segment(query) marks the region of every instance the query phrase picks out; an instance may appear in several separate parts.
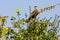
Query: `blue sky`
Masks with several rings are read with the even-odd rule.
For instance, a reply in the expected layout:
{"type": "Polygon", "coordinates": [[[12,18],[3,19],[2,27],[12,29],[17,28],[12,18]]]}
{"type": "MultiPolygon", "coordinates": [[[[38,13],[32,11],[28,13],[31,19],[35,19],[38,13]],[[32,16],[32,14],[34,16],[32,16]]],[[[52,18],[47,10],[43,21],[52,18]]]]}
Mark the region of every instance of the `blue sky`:
{"type": "MultiPolygon", "coordinates": [[[[42,8],[46,7],[60,3],[60,0],[0,0],[0,16],[9,16],[9,17],[13,16],[17,18],[16,13],[13,12],[14,9],[19,8],[20,8],[21,18],[25,18],[25,15],[24,15],[26,12],[29,17],[29,6],[31,6],[33,12],[33,7],[36,6],[38,6],[38,10],[42,8]]],[[[46,12],[42,13],[44,14],[39,15],[40,18],[44,18],[45,17],[49,18],[50,17],[54,17],[56,15],[54,14],[60,15],[59,11],[60,13],[60,6],[56,6],[56,8],[50,11],[46,12]]],[[[7,26],[11,25],[10,24],[10,21],[9,19],[7,26]]]]}

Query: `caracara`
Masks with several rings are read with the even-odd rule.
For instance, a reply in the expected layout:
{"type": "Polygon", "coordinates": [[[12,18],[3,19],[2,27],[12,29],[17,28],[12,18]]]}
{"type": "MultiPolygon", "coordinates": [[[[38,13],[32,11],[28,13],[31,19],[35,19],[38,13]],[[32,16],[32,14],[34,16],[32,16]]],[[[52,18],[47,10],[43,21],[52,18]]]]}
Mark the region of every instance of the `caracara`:
{"type": "Polygon", "coordinates": [[[37,6],[34,6],[34,10],[30,15],[30,17],[26,20],[27,24],[31,19],[32,18],[36,18],[36,17],[39,13],[37,9],[37,6]]]}

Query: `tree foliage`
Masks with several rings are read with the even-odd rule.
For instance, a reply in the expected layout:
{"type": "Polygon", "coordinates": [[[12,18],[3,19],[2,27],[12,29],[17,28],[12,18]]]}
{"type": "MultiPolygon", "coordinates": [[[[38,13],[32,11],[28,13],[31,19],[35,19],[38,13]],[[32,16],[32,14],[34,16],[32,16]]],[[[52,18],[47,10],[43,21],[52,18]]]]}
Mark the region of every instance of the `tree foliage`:
{"type": "Polygon", "coordinates": [[[25,19],[20,19],[19,15],[20,16],[20,12],[18,11],[19,9],[17,9],[15,10],[16,13],[16,12],[19,19],[17,21],[15,21],[16,19],[15,17],[11,17],[11,20],[12,21],[11,24],[14,27],[14,29],[11,28],[11,27],[6,27],[5,29],[4,26],[5,26],[5,23],[7,21],[8,16],[4,16],[3,18],[1,16],[0,19],[2,24],[0,25],[0,40],[7,40],[10,39],[10,40],[58,40],[59,35],[57,35],[59,31],[58,27],[59,28],[59,23],[60,23],[60,21],[59,18],[60,16],[59,15],[57,16],[57,15],[55,15],[55,19],[52,22],[50,21],[52,19],[52,17],[49,18],[49,19],[44,18],[44,19],[36,19],[36,18],[31,19],[30,22],[28,23],[25,22],[25,19]],[[27,27],[25,30],[24,26],[27,27]],[[18,29],[18,31],[17,30],[14,30],[16,28],[18,29]],[[26,24],[27,26],[25,26],[26,24]],[[9,35],[11,35],[9,36],[9,35]],[[16,10],[17,10],[17,11],[16,10]],[[23,26],[24,25],[24,26],[23,26]],[[4,38],[4,39],[3,39],[4,38]]]}

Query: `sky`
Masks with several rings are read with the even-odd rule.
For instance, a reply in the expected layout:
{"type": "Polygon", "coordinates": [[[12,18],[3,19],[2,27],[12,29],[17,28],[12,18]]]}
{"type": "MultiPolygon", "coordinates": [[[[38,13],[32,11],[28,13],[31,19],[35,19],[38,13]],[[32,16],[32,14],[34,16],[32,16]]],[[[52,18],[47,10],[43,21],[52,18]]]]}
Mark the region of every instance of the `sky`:
{"type": "MultiPolygon", "coordinates": [[[[25,18],[25,13],[27,13],[28,17],[30,13],[29,12],[29,7],[30,5],[33,12],[34,6],[38,6],[38,10],[42,8],[47,7],[52,5],[59,4],[60,2],[60,0],[0,0],[0,16],[9,16],[9,18],[6,26],[10,26],[10,21],[11,23],[10,18],[12,16],[13,16],[17,18],[18,18],[16,14],[15,12],[14,14],[14,10],[17,8],[21,9],[20,10],[21,18],[25,18]]],[[[48,17],[46,18],[53,17],[54,19],[55,15],[55,14],[60,15],[59,11],[60,13],[60,6],[56,6],[56,8],[50,11],[46,12],[45,12],[38,16],[41,18],[48,17]]]]}

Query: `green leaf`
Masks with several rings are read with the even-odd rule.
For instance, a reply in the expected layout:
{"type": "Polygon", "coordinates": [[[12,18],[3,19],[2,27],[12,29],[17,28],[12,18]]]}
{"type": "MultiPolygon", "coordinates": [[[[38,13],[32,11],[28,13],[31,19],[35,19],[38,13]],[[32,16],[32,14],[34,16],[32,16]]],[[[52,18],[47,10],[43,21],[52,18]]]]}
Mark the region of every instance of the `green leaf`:
{"type": "Polygon", "coordinates": [[[20,26],[21,25],[17,22],[12,22],[11,24],[15,27],[19,28],[20,26]]]}
{"type": "Polygon", "coordinates": [[[11,31],[14,35],[16,32],[16,31],[12,29],[11,30],[11,31]]]}
{"type": "Polygon", "coordinates": [[[24,18],[23,20],[22,18],[20,21],[21,24],[24,24],[25,22],[24,18]]]}

